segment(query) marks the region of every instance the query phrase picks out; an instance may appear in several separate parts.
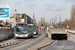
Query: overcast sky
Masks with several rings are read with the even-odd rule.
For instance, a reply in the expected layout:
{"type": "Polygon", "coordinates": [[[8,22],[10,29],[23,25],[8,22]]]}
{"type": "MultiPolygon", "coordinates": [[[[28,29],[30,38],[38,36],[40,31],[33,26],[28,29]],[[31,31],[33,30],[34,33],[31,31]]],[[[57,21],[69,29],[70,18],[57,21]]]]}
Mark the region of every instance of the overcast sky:
{"type": "MultiPolygon", "coordinates": [[[[75,0],[15,0],[16,2],[15,6],[16,4],[17,13],[25,13],[31,17],[33,16],[33,11],[34,9],[34,14],[36,19],[38,20],[42,17],[45,17],[46,20],[53,19],[51,18],[56,18],[56,16],[58,21],[59,21],[60,13],[61,15],[62,20],[61,18],[62,22],[63,21],[67,18],[68,19],[70,19],[71,13],[71,8],[72,6],[75,2],[75,0]]],[[[14,12],[13,13],[14,9],[14,0],[0,0],[0,5],[8,5],[9,3],[10,7],[10,16],[12,16],[14,12]]]]}

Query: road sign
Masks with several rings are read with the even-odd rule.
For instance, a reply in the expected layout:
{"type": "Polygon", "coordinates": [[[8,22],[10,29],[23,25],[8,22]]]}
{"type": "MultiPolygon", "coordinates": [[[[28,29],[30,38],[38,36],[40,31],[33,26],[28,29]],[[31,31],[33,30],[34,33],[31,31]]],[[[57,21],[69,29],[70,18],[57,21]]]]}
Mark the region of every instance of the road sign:
{"type": "Polygon", "coordinates": [[[9,15],[10,9],[9,11],[10,6],[8,5],[0,5],[0,20],[10,19],[9,18],[10,16],[9,15]]]}
{"type": "Polygon", "coordinates": [[[43,24],[40,25],[43,26],[43,24]]]}

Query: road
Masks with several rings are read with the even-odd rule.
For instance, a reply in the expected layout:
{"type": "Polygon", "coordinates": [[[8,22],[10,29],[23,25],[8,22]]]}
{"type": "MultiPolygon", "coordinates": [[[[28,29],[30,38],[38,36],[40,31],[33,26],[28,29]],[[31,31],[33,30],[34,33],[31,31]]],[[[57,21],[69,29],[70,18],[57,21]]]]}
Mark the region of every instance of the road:
{"type": "Polygon", "coordinates": [[[42,50],[75,50],[75,42],[71,41],[66,40],[68,41],[62,40],[64,41],[56,41],[53,45],[48,47],[42,50]]]}
{"type": "Polygon", "coordinates": [[[40,31],[40,34],[36,36],[34,36],[34,37],[27,40],[25,40],[23,41],[22,39],[22,43],[14,45],[7,47],[1,49],[4,50],[27,50],[31,47],[42,41],[42,40],[46,38],[46,32],[42,31],[41,33],[40,31]]]}
{"type": "Polygon", "coordinates": [[[56,42],[51,46],[49,46],[42,50],[75,50],[75,34],[68,33],[68,40],[63,40],[59,41],[61,40],[56,40],[56,42]]]}

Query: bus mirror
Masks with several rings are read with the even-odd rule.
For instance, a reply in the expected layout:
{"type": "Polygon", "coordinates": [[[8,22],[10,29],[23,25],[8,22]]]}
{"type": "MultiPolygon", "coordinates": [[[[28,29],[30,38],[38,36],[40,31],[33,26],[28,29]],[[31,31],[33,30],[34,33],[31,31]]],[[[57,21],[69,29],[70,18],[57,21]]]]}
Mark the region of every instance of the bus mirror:
{"type": "Polygon", "coordinates": [[[12,25],[11,27],[13,28],[15,26],[12,25]]]}

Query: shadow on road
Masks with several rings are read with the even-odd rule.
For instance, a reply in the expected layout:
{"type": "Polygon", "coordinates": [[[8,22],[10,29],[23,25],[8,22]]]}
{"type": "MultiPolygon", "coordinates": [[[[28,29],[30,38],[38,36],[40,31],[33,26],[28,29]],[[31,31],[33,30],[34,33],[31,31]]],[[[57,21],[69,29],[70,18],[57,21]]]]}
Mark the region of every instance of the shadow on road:
{"type": "Polygon", "coordinates": [[[34,39],[38,37],[39,37],[39,35],[40,35],[42,34],[38,34],[38,35],[37,37],[36,35],[29,39],[34,39]]]}

